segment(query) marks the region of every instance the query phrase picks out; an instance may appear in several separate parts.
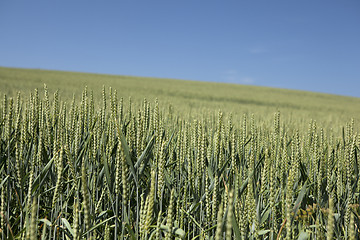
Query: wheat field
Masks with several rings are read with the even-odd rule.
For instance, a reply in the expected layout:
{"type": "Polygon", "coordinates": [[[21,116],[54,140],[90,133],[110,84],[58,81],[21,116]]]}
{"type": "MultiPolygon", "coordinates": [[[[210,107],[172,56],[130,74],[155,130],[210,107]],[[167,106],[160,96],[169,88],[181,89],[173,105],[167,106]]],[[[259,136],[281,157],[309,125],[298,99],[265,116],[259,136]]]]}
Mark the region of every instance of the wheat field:
{"type": "MultiPolygon", "coordinates": [[[[0,191],[1,233],[2,239],[359,239],[359,166],[358,162],[360,142],[356,112],[353,107],[341,116],[337,111],[330,120],[322,113],[312,118],[306,107],[293,110],[291,114],[284,108],[278,106],[266,110],[261,106],[252,112],[248,104],[243,110],[227,105],[223,108],[198,101],[204,107],[194,113],[176,101],[163,100],[162,95],[148,100],[139,94],[134,97],[122,96],[117,88],[105,87],[96,91],[86,87],[62,97],[61,92],[48,90],[47,84],[30,91],[1,90],[2,100],[0,104],[0,191]]],[[[357,99],[351,99],[357,107],[357,99]]]]}

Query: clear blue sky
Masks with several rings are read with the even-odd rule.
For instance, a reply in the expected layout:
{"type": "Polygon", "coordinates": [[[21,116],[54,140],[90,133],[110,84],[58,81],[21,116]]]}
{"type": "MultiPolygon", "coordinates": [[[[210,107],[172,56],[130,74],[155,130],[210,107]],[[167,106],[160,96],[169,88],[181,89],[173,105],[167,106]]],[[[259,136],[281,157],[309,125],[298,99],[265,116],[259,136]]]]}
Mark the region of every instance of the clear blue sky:
{"type": "Polygon", "coordinates": [[[360,97],[360,0],[355,0],[309,0],[295,1],[287,0],[255,1],[167,0],[135,1],[67,1],[19,1],[1,0],[0,5],[0,66],[49,69],[127,75],[159,77],[193,80],[227,82],[313,91],[360,97]]]}

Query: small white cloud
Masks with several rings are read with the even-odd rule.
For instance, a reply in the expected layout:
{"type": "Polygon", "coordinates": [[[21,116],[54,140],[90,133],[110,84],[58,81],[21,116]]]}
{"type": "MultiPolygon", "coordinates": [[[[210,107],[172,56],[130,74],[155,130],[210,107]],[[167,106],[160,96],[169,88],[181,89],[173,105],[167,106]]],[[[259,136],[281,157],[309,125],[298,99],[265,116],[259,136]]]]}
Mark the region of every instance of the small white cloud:
{"type": "Polygon", "coordinates": [[[252,78],[248,77],[244,77],[239,74],[237,70],[228,70],[223,73],[222,80],[225,82],[229,83],[246,84],[252,84],[256,81],[252,78]]]}
{"type": "Polygon", "coordinates": [[[257,54],[266,53],[267,51],[265,48],[261,47],[252,47],[254,48],[249,48],[248,51],[253,54],[257,54]]]}
{"type": "Polygon", "coordinates": [[[222,77],[223,81],[231,83],[236,83],[237,79],[238,81],[239,76],[238,72],[235,70],[228,70],[224,72],[222,77]]]}
{"type": "Polygon", "coordinates": [[[247,78],[242,78],[240,81],[241,83],[246,84],[253,84],[255,82],[253,78],[251,78],[245,77],[247,78]]]}
{"type": "Polygon", "coordinates": [[[228,70],[224,72],[224,74],[229,75],[237,75],[238,74],[237,70],[228,70]]]}

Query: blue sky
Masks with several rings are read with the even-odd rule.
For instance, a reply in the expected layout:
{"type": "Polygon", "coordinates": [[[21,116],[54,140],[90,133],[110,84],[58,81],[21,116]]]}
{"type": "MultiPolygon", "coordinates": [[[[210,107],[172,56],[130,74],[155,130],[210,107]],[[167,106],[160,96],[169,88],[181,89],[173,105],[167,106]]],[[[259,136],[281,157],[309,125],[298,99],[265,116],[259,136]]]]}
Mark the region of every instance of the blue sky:
{"type": "Polygon", "coordinates": [[[184,0],[118,1],[19,1],[1,0],[0,5],[0,66],[49,69],[127,75],[172,78],[191,80],[214,81],[305,90],[360,97],[360,1],[356,0],[341,1],[337,0],[295,1],[288,0],[256,1],[199,1],[184,0]]]}

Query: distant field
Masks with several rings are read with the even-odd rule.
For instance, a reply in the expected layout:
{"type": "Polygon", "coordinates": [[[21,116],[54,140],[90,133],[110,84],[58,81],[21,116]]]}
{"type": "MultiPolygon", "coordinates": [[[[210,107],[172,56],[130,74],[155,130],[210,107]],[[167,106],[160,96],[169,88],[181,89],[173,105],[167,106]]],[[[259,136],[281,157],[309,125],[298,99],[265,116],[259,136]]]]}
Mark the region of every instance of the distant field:
{"type": "Polygon", "coordinates": [[[144,98],[152,103],[157,97],[160,103],[167,105],[171,104],[175,111],[185,112],[194,117],[198,114],[209,112],[216,112],[220,109],[226,113],[231,112],[235,118],[246,113],[254,113],[265,118],[277,111],[281,112],[283,116],[294,121],[302,119],[313,119],[328,124],[333,124],[339,121],[348,121],[352,118],[358,119],[360,115],[360,98],[349,97],[301,91],[252,86],[232,84],[153,78],[82,73],[28,69],[4,68],[0,66],[0,80],[1,92],[13,96],[19,91],[26,95],[37,87],[41,93],[45,83],[51,95],[58,89],[63,101],[70,101],[74,95],[79,100],[83,89],[87,86],[89,90],[93,90],[95,98],[100,98],[102,86],[107,88],[111,87],[117,90],[119,97],[123,97],[126,103],[130,96],[134,103],[141,103],[144,98]]]}

